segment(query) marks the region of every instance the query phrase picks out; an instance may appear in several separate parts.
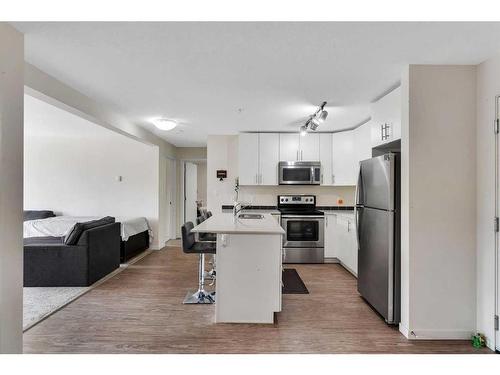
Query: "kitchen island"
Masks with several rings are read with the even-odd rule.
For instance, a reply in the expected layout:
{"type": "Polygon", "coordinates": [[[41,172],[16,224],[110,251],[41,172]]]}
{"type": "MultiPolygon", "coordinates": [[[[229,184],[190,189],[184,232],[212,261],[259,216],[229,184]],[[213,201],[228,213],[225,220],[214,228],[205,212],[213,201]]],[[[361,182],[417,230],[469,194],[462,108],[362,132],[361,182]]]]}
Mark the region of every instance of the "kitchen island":
{"type": "Polygon", "coordinates": [[[245,218],[242,214],[237,218],[227,212],[215,215],[192,229],[194,233],[217,233],[216,273],[217,271],[216,286],[215,323],[274,323],[274,313],[281,311],[281,299],[282,249],[282,237],[284,231],[276,220],[269,214],[259,214],[245,218]]]}

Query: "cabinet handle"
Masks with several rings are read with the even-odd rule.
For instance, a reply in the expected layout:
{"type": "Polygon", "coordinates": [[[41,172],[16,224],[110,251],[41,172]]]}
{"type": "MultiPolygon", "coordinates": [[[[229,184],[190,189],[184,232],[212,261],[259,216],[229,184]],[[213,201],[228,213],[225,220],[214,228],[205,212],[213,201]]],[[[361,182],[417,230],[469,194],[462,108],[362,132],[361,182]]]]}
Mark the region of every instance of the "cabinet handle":
{"type": "Polygon", "coordinates": [[[296,160],[299,160],[299,150],[297,150],[296,153],[296,160]]]}
{"type": "Polygon", "coordinates": [[[321,174],[321,179],[320,183],[322,186],[323,182],[323,174],[321,174]]]}
{"type": "Polygon", "coordinates": [[[328,215],[326,215],[326,219],[325,224],[326,222],[326,227],[328,227],[328,215]]]}
{"type": "Polygon", "coordinates": [[[301,157],[300,161],[301,160],[303,160],[303,150],[300,151],[301,157]]]}

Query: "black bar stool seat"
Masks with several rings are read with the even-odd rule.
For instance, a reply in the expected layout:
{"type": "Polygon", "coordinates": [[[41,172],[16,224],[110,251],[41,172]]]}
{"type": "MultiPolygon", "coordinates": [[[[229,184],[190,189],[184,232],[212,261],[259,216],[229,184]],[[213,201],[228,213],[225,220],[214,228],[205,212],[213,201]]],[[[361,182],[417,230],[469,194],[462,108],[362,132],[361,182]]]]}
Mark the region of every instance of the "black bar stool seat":
{"type": "Polygon", "coordinates": [[[185,298],[183,304],[211,304],[215,302],[215,292],[208,292],[204,289],[205,285],[205,270],[204,266],[205,262],[205,254],[216,254],[216,244],[213,242],[203,242],[195,240],[195,236],[192,230],[194,226],[192,222],[186,222],[181,228],[183,252],[187,254],[199,254],[199,285],[198,290],[194,293],[189,292],[185,298]]]}

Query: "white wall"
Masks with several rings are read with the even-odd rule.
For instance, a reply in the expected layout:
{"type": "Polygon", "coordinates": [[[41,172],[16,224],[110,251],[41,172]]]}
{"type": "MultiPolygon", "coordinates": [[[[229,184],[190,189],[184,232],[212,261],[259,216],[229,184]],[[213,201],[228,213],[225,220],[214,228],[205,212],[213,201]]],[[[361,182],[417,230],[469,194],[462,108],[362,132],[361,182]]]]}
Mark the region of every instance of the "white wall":
{"type": "Polygon", "coordinates": [[[403,140],[402,144],[403,164],[402,180],[403,202],[402,252],[406,265],[402,267],[402,278],[407,280],[407,304],[400,329],[404,334],[421,339],[428,338],[469,339],[476,326],[476,263],[475,259],[476,231],[476,140],[475,132],[476,112],[476,70],[474,66],[434,66],[410,65],[407,83],[403,83],[403,90],[408,89],[408,113],[402,115],[409,118],[403,121],[403,140]]]}
{"type": "Polygon", "coordinates": [[[59,214],[77,216],[98,216],[105,215],[126,217],[143,216],[148,219],[152,227],[155,237],[152,247],[158,249],[159,193],[159,162],[158,147],[142,143],[107,129],[27,95],[25,99],[25,147],[24,176],[25,180],[24,197],[24,205],[26,209],[51,209],[59,214]],[[121,182],[117,180],[118,176],[124,177],[121,182]]]}
{"type": "Polygon", "coordinates": [[[22,353],[22,309],[23,263],[22,234],[23,144],[23,80],[24,46],[23,35],[6,23],[0,23],[0,163],[0,353],[22,353]]]}
{"type": "Polygon", "coordinates": [[[410,272],[410,220],[410,171],[410,162],[409,158],[410,154],[409,129],[409,65],[402,71],[401,90],[401,317],[400,330],[404,335],[408,337],[410,317],[410,307],[409,303],[410,297],[410,288],[409,284],[410,272]]]}
{"type": "MultiPolygon", "coordinates": [[[[208,209],[214,212],[221,212],[221,205],[232,205],[235,198],[234,185],[235,179],[238,175],[238,135],[233,135],[217,136],[213,135],[208,137],[207,156],[207,189],[208,209]],[[223,169],[228,170],[228,178],[221,182],[216,177],[216,170],[223,169]]],[[[294,193],[315,194],[317,197],[317,205],[337,205],[337,201],[340,197],[344,201],[343,205],[354,205],[354,187],[297,186],[293,187],[287,186],[240,186],[239,200],[248,203],[255,205],[270,205],[275,206],[277,203],[277,195],[281,194],[294,193]]]]}
{"type": "Polygon", "coordinates": [[[476,123],[477,137],[477,249],[477,331],[485,334],[487,339],[487,345],[494,350],[494,326],[493,322],[494,312],[494,296],[495,270],[494,266],[495,256],[495,236],[493,230],[492,220],[495,215],[495,142],[492,129],[495,118],[495,96],[500,95],[500,55],[483,62],[477,68],[477,119],[476,123]]]}
{"type": "Polygon", "coordinates": [[[207,141],[207,208],[214,213],[220,213],[222,205],[234,204],[235,195],[234,188],[235,180],[238,176],[238,135],[209,135],[207,141]],[[220,182],[216,177],[216,170],[227,170],[227,178],[220,182]]]}

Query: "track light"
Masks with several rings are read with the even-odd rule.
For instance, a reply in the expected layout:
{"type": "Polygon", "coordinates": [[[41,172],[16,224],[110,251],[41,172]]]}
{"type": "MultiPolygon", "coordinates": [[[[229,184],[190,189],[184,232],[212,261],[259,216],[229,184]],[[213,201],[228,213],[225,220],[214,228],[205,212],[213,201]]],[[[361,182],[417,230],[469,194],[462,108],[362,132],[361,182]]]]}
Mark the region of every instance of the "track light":
{"type": "Polygon", "coordinates": [[[327,103],[325,100],[319,107],[315,113],[311,115],[305,124],[300,127],[300,135],[305,136],[307,132],[308,128],[313,131],[316,131],[319,125],[325,121],[328,115],[328,113],[324,108],[327,103]]]}
{"type": "Polygon", "coordinates": [[[318,118],[319,122],[321,123],[325,121],[328,115],[328,112],[326,110],[322,110],[320,113],[319,117],[318,118]]]}

